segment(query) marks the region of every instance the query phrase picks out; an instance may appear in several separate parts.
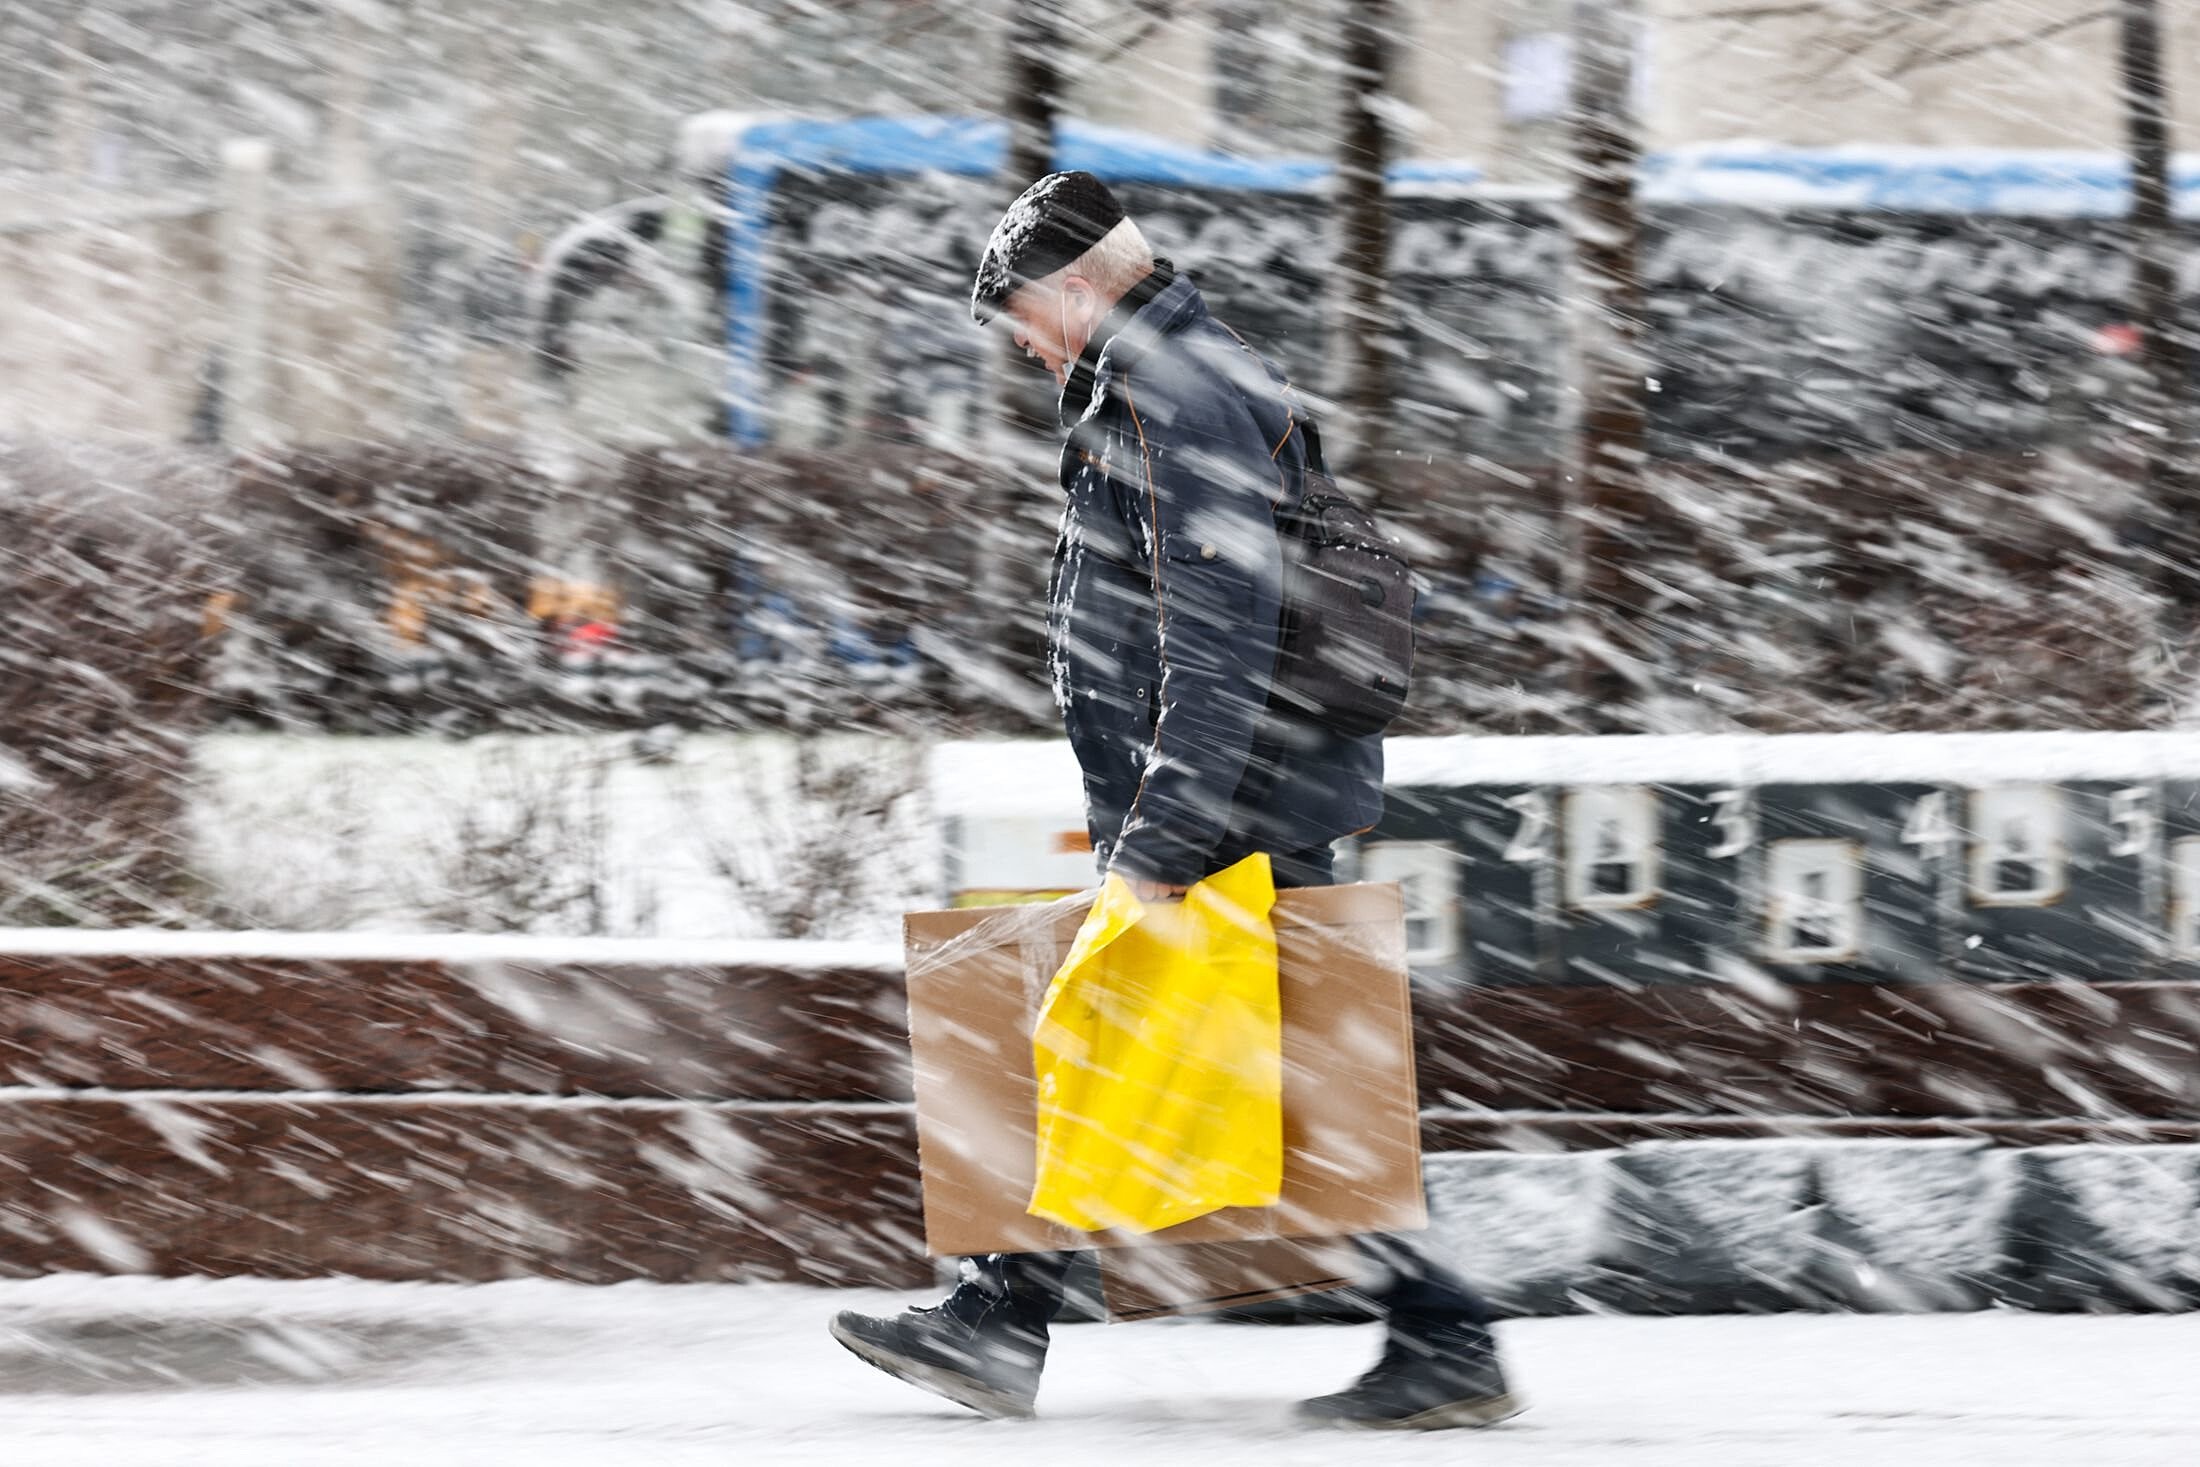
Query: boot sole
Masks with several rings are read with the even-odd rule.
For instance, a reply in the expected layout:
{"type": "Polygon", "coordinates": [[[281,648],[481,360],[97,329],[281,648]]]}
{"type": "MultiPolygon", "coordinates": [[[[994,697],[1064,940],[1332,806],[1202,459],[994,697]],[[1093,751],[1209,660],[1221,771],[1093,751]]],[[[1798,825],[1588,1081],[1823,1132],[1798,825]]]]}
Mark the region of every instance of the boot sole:
{"type": "Polygon", "coordinates": [[[848,1332],[835,1320],[829,1324],[829,1333],[841,1345],[864,1362],[893,1377],[994,1420],[1028,1420],[1036,1418],[1033,1404],[987,1387],[972,1378],[939,1366],[890,1353],[848,1332]]]}
{"type": "Polygon", "coordinates": [[[1450,1403],[1409,1416],[1395,1419],[1360,1419],[1337,1417],[1309,1418],[1308,1424],[1351,1430],[1433,1430],[1488,1427],[1518,1416],[1526,1409],[1524,1401],[1508,1393],[1490,1397],[1450,1403]]]}

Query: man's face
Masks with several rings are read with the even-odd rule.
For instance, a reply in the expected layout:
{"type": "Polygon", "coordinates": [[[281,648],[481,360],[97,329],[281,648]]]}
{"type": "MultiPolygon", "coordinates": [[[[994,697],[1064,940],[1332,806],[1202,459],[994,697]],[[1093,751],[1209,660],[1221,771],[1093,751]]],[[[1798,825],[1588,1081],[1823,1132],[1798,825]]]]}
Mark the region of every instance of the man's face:
{"type": "Polygon", "coordinates": [[[1097,316],[1097,296],[1090,282],[1079,276],[1069,276],[1057,281],[1039,282],[1020,289],[1004,305],[1016,345],[1045,367],[1059,386],[1066,383],[1070,366],[1085,348],[1097,316]]]}

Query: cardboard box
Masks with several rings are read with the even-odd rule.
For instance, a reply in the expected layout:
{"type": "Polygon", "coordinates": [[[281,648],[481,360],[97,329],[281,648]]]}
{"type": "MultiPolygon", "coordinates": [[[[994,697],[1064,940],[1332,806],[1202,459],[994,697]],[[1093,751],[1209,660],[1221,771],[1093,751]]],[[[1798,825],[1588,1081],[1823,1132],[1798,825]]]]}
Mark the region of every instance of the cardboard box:
{"type": "Polygon", "coordinates": [[[1103,1302],[1110,1322],[1211,1312],[1344,1288],[1353,1284],[1365,1263],[1355,1249],[1343,1239],[1268,1238],[1237,1242],[1113,1248],[1099,1254],[1103,1302]]]}
{"type": "Polygon", "coordinates": [[[1359,1233],[1414,1231],[1426,1226],[1401,897],[1393,884],[1365,884],[1280,892],[1275,910],[1283,1026],[1285,1171],[1281,1200],[1272,1208],[1223,1210],[1153,1234],[1080,1232],[1028,1214],[1036,1167],[1036,1086],[1030,1037],[1039,1000],[1066,956],[1089,904],[1081,898],[1040,906],[915,913],[905,919],[908,994],[927,1249],[937,1256],[1091,1248],[1172,1251],[1101,1258],[1113,1310],[1122,1299],[1121,1317],[1249,1302],[1342,1285],[1350,1269],[1331,1239],[1359,1233]],[[1259,1240],[1271,1244],[1176,1255],[1176,1245],[1244,1245],[1259,1240]]]}

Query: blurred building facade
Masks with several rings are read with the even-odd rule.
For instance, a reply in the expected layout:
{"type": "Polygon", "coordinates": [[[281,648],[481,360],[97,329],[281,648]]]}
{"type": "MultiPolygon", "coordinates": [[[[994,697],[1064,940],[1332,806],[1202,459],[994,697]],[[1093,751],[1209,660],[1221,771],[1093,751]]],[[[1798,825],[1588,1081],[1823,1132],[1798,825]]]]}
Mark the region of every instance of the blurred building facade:
{"type": "MultiPolygon", "coordinates": [[[[0,427],[184,437],[235,432],[217,410],[239,364],[223,354],[239,285],[222,277],[223,144],[244,135],[273,144],[265,241],[269,323],[250,355],[264,367],[258,427],[274,437],[330,438],[413,430],[509,435],[522,424],[527,270],[547,239],[579,213],[663,188],[680,119],[711,108],[957,114],[996,109],[1004,83],[1007,0],[496,0],[235,0],[195,7],[164,0],[24,0],[0,13],[0,252],[17,290],[0,356],[0,427]]],[[[2120,145],[2112,8],[2087,0],[1942,7],[1931,20],[1889,0],[1738,6],[1730,0],[1641,0],[1644,143],[1652,151],[1741,137],[1808,146],[1845,143],[2112,150],[2120,145]]],[[[1064,0],[1069,113],[1194,144],[1263,152],[1326,152],[1337,131],[1336,0],[1064,0]]],[[[1394,0],[1400,32],[1392,119],[1406,155],[1473,161],[1498,183],[1562,177],[1570,0],[1394,0]]],[[[2200,7],[2167,4],[2172,94],[2200,95],[2200,7]]]]}

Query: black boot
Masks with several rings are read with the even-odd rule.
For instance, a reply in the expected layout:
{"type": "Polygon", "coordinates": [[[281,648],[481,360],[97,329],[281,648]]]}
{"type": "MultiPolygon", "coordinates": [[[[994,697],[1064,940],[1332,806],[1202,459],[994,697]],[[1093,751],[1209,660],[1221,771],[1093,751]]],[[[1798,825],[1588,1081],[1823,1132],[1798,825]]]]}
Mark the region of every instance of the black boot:
{"type": "Polygon", "coordinates": [[[964,1278],[941,1306],[912,1308],[898,1315],[881,1317],[843,1310],[830,1324],[831,1335],[860,1358],[891,1375],[992,1418],[1030,1419],[1048,1348],[1048,1326],[1060,1304],[1060,1279],[1067,1262],[1052,1255],[993,1255],[966,1266],[964,1278]]]}
{"type": "Polygon", "coordinates": [[[1301,1403],[1296,1415],[1305,1424],[1373,1429],[1431,1429],[1489,1426],[1520,1413],[1524,1405],[1509,1392],[1491,1332],[1482,1324],[1454,1317],[1439,1320],[1401,1311],[1390,1316],[1384,1350],[1377,1364],[1347,1390],[1301,1403]]]}
{"type": "Polygon", "coordinates": [[[1355,1240],[1363,1253],[1389,1277],[1375,1297],[1388,1319],[1385,1348],[1379,1362],[1346,1391],[1301,1403],[1297,1415],[1305,1423],[1380,1429],[1426,1429],[1486,1426],[1520,1413],[1524,1406],[1508,1390],[1490,1327],[1495,1317],[1489,1305],[1459,1276],[1404,1237],[1369,1236],[1355,1240]]]}

